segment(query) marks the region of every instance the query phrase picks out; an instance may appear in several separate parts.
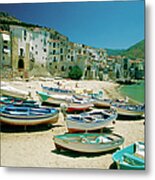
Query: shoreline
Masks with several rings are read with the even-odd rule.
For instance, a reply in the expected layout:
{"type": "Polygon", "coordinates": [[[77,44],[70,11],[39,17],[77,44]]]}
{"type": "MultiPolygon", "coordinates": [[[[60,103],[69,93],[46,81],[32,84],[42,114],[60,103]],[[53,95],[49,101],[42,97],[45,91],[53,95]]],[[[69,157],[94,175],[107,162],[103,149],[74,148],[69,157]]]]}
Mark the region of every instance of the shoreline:
{"type": "MultiPolygon", "coordinates": [[[[55,146],[53,140],[53,135],[63,134],[67,131],[67,127],[62,114],[60,111],[59,119],[57,123],[51,126],[28,128],[27,127],[27,131],[22,130],[22,128],[16,128],[11,126],[3,128],[1,134],[1,166],[18,167],[37,167],[60,168],[75,168],[100,169],[109,169],[113,163],[112,158],[112,152],[90,155],[83,154],[71,152],[59,152],[55,150],[55,146]]],[[[122,135],[125,139],[124,143],[122,147],[124,147],[136,141],[144,141],[145,129],[144,122],[144,118],[137,120],[117,120],[115,124],[109,125],[108,128],[114,133],[122,135]]],[[[78,81],[79,88],[91,88],[95,91],[101,89],[105,92],[105,97],[109,97],[106,91],[107,89],[112,96],[118,98],[118,93],[116,89],[119,85],[111,82],[98,81],[94,80],[90,81],[89,80],[79,81],[65,80],[64,83],[68,88],[74,88],[78,81]]],[[[39,100],[35,92],[37,90],[41,90],[41,83],[48,86],[57,85],[55,81],[49,81],[32,80],[28,82],[15,81],[7,82],[8,84],[21,89],[26,89],[32,92],[32,95],[35,100],[39,100]]],[[[120,93],[119,96],[121,98],[123,97],[120,93]]]]}

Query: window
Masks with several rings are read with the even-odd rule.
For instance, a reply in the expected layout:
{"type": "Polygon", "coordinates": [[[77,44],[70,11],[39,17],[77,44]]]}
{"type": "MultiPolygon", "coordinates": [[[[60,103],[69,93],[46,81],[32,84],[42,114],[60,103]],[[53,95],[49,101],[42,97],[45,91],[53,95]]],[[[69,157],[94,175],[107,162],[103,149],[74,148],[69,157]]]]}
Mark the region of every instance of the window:
{"type": "Polygon", "coordinates": [[[21,59],[19,59],[18,64],[18,69],[24,69],[24,61],[21,59]]]}
{"type": "Polygon", "coordinates": [[[60,48],[60,52],[62,55],[63,51],[63,48],[60,48]]]}
{"type": "Polygon", "coordinates": [[[38,51],[34,52],[37,54],[35,55],[38,55],[38,51]]]}
{"type": "Polygon", "coordinates": [[[71,56],[71,61],[74,61],[74,56],[71,56]]]}
{"type": "Polygon", "coordinates": [[[53,54],[55,55],[56,54],[56,50],[53,50],[53,54]]]}
{"type": "Polygon", "coordinates": [[[61,71],[65,71],[65,67],[63,65],[61,68],[61,71]]]}
{"type": "Polygon", "coordinates": [[[47,52],[46,48],[44,48],[44,52],[47,52]]]}
{"type": "Polygon", "coordinates": [[[24,30],[24,39],[26,42],[26,38],[27,34],[26,30],[24,30]]]}
{"type": "Polygon", "coordinates": [[[20,48],[20,56],[24,56],[24,49],[22,48],[20,48]]]}
{"type": "Polygon", "coordinates": [[[63,55],[61,55],[60,58],[61,61],[63,61],[63,55]]]}
{"type": "Polygon", "coordinates": [[[56,47],[56,43],[54,41],[53,46],[54,49],[56,47]]]}
{"type": "Polygon", "coordinates": [[[55,56],[54,55],[53,62],[56,62],[57,61],[55,56]]]}

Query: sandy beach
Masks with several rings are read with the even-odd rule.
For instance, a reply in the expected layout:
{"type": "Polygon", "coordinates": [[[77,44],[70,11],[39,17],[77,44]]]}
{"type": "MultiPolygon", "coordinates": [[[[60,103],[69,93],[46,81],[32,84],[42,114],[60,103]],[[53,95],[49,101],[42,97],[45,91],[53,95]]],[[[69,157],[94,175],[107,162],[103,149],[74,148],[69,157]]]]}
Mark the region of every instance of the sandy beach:
{"type": "MultiPolygon", "coordinates": [[[[2,127],[1,136],[1,166],[22,167],[37,167],[60,168],[81,168],[104,169],[110,169],[113,162],[112,159],[112,152],[103,153],[99,154],[83,154],[72,152],[60,152],[56,151],[54,143],[52,138],[54,135],[63,134],[68,131],[62,114],[60,111],[59,118],[57,123],[51,126],[46,125],[41,127],[29,127],[25,130],[21,127],[16,128],[12,127],[4,126],[2,127]]],[[[126,146],[137,141],[145,141],[145,130],[144,119],[139,119],[137,120],[117,120],[115,124],[109,127],[112,132],[122,135],[125,139],[123,146],[126,146]]],[[[118,85],[111,82],[98,81],[89,81],[79,81],[78,82],[78,88],[82,88],[93,89],[95,92],[101,89],[104,90],[104,97],[112,96],[111,97],[123,98],[122,95],[117,92],[116,89],[118,85]]],[[[57,81],[48,81],[32,80],[28,82],[17,81],[5,82],[13,86],[21,89],[31,91],[33,99],[38,100],[38,98],[36,95],[36,89],[37,91],[41,90],[41,84],[49,86],[57,86],[57,81]]],[[[62,86],[68,88],[72,89],[77,85],[77,81],[65,80],[61,81],[62,86]]]]}

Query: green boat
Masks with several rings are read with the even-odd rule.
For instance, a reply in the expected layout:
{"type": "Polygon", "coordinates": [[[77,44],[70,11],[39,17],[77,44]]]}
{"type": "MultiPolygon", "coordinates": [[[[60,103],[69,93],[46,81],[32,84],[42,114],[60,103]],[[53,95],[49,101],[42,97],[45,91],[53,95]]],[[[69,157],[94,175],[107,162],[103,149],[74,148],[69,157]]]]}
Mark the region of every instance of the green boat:
{"type": "Polygon", "coordinates": [[[116,164],[118,169],[131,170],[144,170],[145,168],[145,146],[143,142],[136,142],[132,144],[120,150],[119,150],[112,155],[112,158],[113,160],[116,164]]]}

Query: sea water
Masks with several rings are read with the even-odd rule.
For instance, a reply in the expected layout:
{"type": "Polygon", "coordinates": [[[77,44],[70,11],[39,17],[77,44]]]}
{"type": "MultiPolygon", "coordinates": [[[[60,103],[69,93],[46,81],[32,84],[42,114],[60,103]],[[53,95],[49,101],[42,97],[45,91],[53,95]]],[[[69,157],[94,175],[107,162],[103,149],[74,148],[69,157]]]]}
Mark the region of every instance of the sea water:
{"type": "Polygon", "coordinates": [[[145,99],[145,85],[144,81],[141,81],[135,84],[129,85],[124,85],[120,87],[119,91],[125,96],[127,96],[131,98],[136,101],[141,102],[139,103],[144,103],[145,99]]]}

